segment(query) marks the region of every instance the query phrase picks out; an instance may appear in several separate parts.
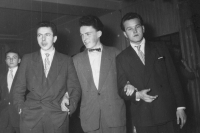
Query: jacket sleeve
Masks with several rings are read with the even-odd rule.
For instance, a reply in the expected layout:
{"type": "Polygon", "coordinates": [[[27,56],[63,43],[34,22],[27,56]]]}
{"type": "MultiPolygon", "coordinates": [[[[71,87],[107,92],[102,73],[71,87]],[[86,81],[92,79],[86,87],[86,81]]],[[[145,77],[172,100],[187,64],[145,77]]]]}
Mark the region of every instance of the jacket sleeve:
{"type": "Polygon", "coordinates": [[[173,62],[169,52],[166,46],[162,45],[157,46],[159,53],[164,53],[165,58],[165,62],[166,66],[168,79],[173,92],[176,100],[176,103],[177,107],[185,107],[185,105],[183,93],[181,84],[176,70],[173,62]]]}
{"type": "Polygon", "coordinates": [[[13,89],[14,89],[13,92],[13,102],[15,106],[18,110],[24,107],[24,100],[25,100],[24,98],[26,90],[26,71],[29,59],[28,59],[26,55],[25,57],[23,57],[22,61],[18,69],[18,74],[16,76],[16,80],[13,85],[14,86],[13,89]]]}
{"type": "Polygon", "coordinates": [[[123,98],[125,100],[130,100],[135,102],[136,100],[136,91],[134,91],[134,92],[131,96],[127,96],[125,90],[124,92],[124,88],[128,80],[127,81],[126,75],[121,64],[123,63],[121,62],[120,58],[117,57],[116,61],[117,73],[117,78],[118,88],[118,92],[121,98],[123,98]]]}
{"type": "Polygon", "coordinates": [[[69,58],[68,66],[67,75],[67,89],[69,94],[70,100],[69,111],[70,109],[70,114],[72,114],[76,109],[81,96],[81,89],[77,74],[72,60],[73,59],[69,58]]]}

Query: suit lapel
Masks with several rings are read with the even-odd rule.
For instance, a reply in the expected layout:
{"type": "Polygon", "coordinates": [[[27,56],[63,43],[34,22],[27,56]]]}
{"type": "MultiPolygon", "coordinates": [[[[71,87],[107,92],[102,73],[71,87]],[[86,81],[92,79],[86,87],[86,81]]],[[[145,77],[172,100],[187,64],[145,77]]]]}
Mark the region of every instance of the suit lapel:
{"type": "Polygon", "coordinates": [[[8,70],[7,71],[7,72],[2,74],[3,79],[2,77],[3,81],[0,82],[2,82],[2,86],[1,84],[3,91],[7,91],[5,92],[6,94],[9,93],[8,88],[7,78],[8,70]]]}
{"type": "Polygon", "coordinates": [[[10,94],[13,90],[13,87],[16,80],[16,79],[18,72],[19,66],[14,77],[11,87],[10,94]]]}
{"type": "MultiPolygon", "coordinates": [[[[92,73],[92,69],[90,63],[88,53],[86,49],[83,53],[82,60],[80,61],[81,63],[80,62],[81,66],[79,67],[81,67],[80,71],[82,71],[83,75],[87,80],[88,84],[90,84],[95,87],[96,91],[97,90],[96,86],[95,86],[92,73]]],[[[91,88],[93,88],[92,86],[91,88]]]]}
{"type": "Polygon", "coordinates": [[[133,48],[130,46],[129,46],[126,53],[127,55],[126,62],[128,62],[130,67],[131,72],[138,77],[142,79],[140,80],[144,80],[144,65],[133,48]]]}
{"type": "Polygon", "coordinates": [[[56,50],[51,64],[51,66],[48,74],[48,78],[47,76],[49,86],[51,86],[57,78],[61,69],[63,61],[61,57],[60,57],[58,52],[56,50]]]}
{"type": "Polygon", "coordinates": [[[110,54],[111,50],[110,52],[109,49],[105,46],[103,46],[102,54],[101,59],[100,73],[99,78],[99,85],[98,90],[99,92],[102,88],[107,77],[107,75],[109,71],[112,61],[110,54]]]}
{"type": "Polygon", "coordinates": [[[153,67],[154,67],[154,63],[156,58],[155,59],[156,51],[155,47],[151,44],[147,42],[145,45],[145,86],[147,85],[151,75],[153,67]]]}
{"type": "Polygon", "coordinates": [[[32,66],[32,70],[34,71],[37,81],[38,79],[39,84],[37,85],[42,86],[42,80],[44,72],[44,68],[42,59],[40,51],[39,51],[34,54],[32,54],[32,59],[33,61],[31,65],[32,66]]]}

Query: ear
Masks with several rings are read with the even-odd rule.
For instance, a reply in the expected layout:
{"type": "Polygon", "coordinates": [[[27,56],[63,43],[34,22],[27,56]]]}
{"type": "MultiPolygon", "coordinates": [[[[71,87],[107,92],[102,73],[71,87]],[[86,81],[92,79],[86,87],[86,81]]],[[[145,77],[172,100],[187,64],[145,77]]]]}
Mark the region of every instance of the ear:
{"type": "Polygon", "coordinates": [[[57,40],[57,36],[54,36],[53,40],[54,44],[57,40]]]}
{"type": "Polygon", "coordinates": [[[97,36],[100,38],[102,35],[102,31],[97,31],[97,36]]]}
{"type": "Polygon", "coordinates": [[[21,59],[18,59],[18,65],[21,61],[21,59]]]}
{"type": "Polygon", "coordinates": [[[142,26],[143,34],[145,32],[145,28],[146,27],[142,26]]]}
{"type": "Polygon", "coordinates": [[[124,36],[127,38],[128,38],[126,32],[123,32],[124,36]]]}

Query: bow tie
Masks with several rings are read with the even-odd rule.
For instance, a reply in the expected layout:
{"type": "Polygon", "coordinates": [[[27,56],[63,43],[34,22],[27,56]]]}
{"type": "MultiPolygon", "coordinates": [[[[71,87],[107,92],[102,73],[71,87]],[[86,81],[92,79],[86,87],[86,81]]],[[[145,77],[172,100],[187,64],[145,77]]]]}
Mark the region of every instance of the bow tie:
{"type": "Polygon", "coordinates": [[[97,48],[95,49],[89,49],[89,52],[98,51],[96,52],[101,52],[101,48],[97,48]]]}

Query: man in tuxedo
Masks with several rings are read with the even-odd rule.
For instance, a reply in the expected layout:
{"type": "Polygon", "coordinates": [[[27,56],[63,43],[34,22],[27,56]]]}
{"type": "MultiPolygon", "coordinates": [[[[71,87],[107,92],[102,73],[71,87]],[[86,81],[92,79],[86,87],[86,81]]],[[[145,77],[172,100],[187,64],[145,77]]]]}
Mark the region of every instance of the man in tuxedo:
{"type": "Polygon", "coordinates": [[[8,67],[6,73],[2,73],[0,76],[0,133],[19,133],[19,115],[16,109],[13,104],[13,82],[15,82],[16,78],[15,79],[17,72],[18,68],[18,64],[19,64],[21,60],[19,55],[16,51],[12,50],[11,50],[7,52],[6,53],[6,58],[5,60],[8,67]]]}
{"type": "Polygon", "coordinates": [[[72,114],[75,110],[78,102],[80,98],[81,92],[80,86],[76,72],[71,57],[60,53],[55,50],[54,45],[57,39],[57,32],[55,24],[48,22],[40,22],[37,28],[37,39],[40,49],[36,52],[25,55],[22,60],[14,87],[15,87],[14,96],[14,102],[20,114],[20,132],[23,133],[68,133],[69,118],[68,114],[72,114]],[[61,105],[62,97],[66,97],[68,102],[66,107],[61,105]],[[23,99],[26,89],[30,91],[27,95],[25,100],[23,99]]]}
{"type": "Polygon", "coordinates": [[[118,92],[117,86],[116,63],[116,56],[120,53],[117,49],[113,47],[104,46],[100,41],[100,37],[102,36],[103,25],[99,18],[95,16],[89,15],[83,17],[79,19],[80,33],[84,46],[85,44],[86,50],[74,56],[73,59],[74,63],[81,86],[82,90],[82,95],[80,111],[81,126],[82,126],[84,132],[89,133],[126,133],[126,117],[124,100],[119,97],[118,92]]]}
{"type": "Polygon", "coordinates": [[[132,119],[133,123],[136,128],[137,133],[176,133],[179,128],[177,124],[182,128],[186,121],[185,109],[185,105],[183,97],[182,89],[174,66],[171,58],[168,51],[164,45],[151,42],[147,41],[143,36],[145,29],[142,18],[138,13],[129,13],[125,14],[121,21],[121,28],[125,36],[130,42],[130,46],[121,52],[117,57],[118,87],[120,96],[125,99],[131,101],[131,105],[132,119]]]}

